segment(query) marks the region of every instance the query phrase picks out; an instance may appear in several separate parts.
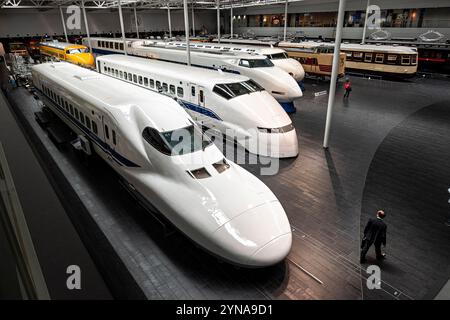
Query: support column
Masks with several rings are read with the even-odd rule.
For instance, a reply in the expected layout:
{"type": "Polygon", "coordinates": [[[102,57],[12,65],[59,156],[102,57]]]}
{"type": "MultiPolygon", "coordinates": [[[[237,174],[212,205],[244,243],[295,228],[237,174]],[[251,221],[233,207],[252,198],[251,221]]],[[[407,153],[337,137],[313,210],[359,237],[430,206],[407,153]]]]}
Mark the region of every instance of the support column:
{"type": "Polygon", "coordinates": [[[364,44],[365,42],[366,33],[367,25],[367,21],[369,12],[370,0],[367,0],[367,5],[365,17],[364,26],[363,32],[362,39],[361,43],[364,44]]]}
{"type": "Polygon", "coordinates": [[[340,52],[340,48],[342,36],[343,23],[345,11],[346,0],[340,0],[339,3],[338,17],[337,21],[335,43],[334,48],[332,70],[329,93],[327,113],[323,145],[324,148],[328,148],[330,129],[334,103],[337,78],[339,67],[340,52]]]}
{"type": "Polygon", "coordinates": [[[84,19],[86,32],[88,40],[89,49],[92,54],[92,48],[90,36],[88,24],[87,17],[84,4],[84,0],[82,0],[82,8],[84,19]]]}
{"type": "Polygon", "coordinates": [[[124,50],[124,54],[127,55],[126,45],[125,34],[123,20],[122,9],[121,4],[121,0],[118,0],[118,7],[119,13],[120,25],[121,29],[122,39],[124,50]]]}
{"type": "Polygon", "coordinates": [[[190,35],[189,28],[188,9],[187,0],[183,0],[184,14],[185,29],[186,45],[187,63],[188,66],[192,65],[191,64],[190,54],[190,50],[189,33],[190,35]]]}
{"type": "Polygon", "coordinates": [[[193,0],[191,6],[193,7],[191,8],[192,12],[192,36],[195,37],[195,24],[194,9],[194,2],[193,0]]]}
{"type": "Polygon", "coordinates": [[[62,22],[65,38],[66,42],[69,42],[67,32],[65,21],[61,6],[59,6],[59,9],[62,22]]]}
{"type": "Polygon", "coordinates": [[[170,6],[169,3],[167,8],[168,12],[167,10],[168,16],[168,20],[169,34],[169,38],[172,38],[172,32],[171,23],[171,19],[170,6]]]}
{"type": "Polygon", "coordinates": [[[289,0],[286,0],[285,3],[284,20],[284,28],[283,37],[283,41],[286,41],[287,30],[287,26],[288,20],[287,22],[288,3],[289,0]]]}
{"type": "Polygon", "coordinates": [[[136,8],[136,2],[134,5],[134,11],[135,23],[136,29],[137,39],[139,39],[139,31],[138,22],[136,8]]]}
{"type": "Polygon", "coordinates": [[[233,1],[231,0],[230,17],[230,28],[231,40],[233,37],[233,30],[234,32],[233,28],[234,26],[233,11],[233,1]]]}
{"type": "Polygon", "coordinates": [[[220,43],[220,36],[221,38],[220,31],[220,0],[216,0],[217,12],[217,35],[218,43],[220,43]]]}

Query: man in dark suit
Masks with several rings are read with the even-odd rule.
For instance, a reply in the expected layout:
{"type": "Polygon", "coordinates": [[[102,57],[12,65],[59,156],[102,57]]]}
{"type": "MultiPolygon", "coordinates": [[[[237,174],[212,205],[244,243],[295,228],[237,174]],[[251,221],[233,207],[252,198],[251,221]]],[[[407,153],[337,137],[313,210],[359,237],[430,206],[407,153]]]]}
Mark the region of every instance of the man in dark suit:
{"type": "Polygon", "coordinates": [[[381,260],[385,258],[385,255],[381,251],[381,245],[386,246],[386,236],[387,226],[383,220],[386,215],[384,211],[381,210],[377,212],[377,219],[370,218],[364,230],[364,236],[361,245],[361,251],[360,262],[363,263],[366,261],[366,255],[370,247],[374,244],[375,248],[376,256],[377,260],[381,260]]]}

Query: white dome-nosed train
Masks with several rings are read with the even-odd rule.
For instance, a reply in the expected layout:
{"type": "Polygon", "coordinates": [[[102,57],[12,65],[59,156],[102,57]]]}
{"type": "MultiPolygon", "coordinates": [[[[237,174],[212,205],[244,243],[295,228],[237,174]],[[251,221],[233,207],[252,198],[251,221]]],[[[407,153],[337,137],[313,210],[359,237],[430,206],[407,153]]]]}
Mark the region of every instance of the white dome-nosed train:
{"type": "Polygon", "coordinates": [[[97,71],[102,73],[156,92],[160,91],[178,100],[180,104],[184,107],[197,123],[226,135],[231,139],[234,139],[252,153],[279,158],[294,157],[298,155],[298,145],[297,134],[291,120],[278,102],[266,91],[248,77],[201,68],[193,67],[137,57],[133,57],[122,55],[106,55],[97,58],[97,71]]]}
{"type": "Polygon", "coordinates": [[[75,132],[83,139],[86,152],[94,151],[107,162],[126,182],[143,201],[147,201],[192,240],[213,254],[229,262],[248,267],[261,267],[274,264],[282,260],[290,251],[292,236],[289,222],[281,205],[273,193],[257,178],[233,162],[226,160],[216,146],[206,139],[189,115],[171,98],[65,62],[39,64],[32,68],[33,81],[38,93],[46,105],[75,132]],[[183,152],[174,153],[179,141],[171,140],[179,132],[189,135],[190,139],[185,141],[183,152]]]}

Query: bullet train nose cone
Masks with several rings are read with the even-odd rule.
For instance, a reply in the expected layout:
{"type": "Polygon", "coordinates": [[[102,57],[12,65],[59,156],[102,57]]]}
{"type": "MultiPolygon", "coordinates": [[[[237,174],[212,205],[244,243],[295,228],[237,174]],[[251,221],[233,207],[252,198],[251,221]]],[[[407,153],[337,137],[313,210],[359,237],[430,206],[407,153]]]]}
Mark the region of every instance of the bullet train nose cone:
{"type": "Polygon", "coordinates": [[[284,259],[288,254],[291,248],[292,242],[292,234],[288,233],[270,241],[254,253],[249,260],[249,264],[253,265],[264,266],[269,266],[277,263],[284,259]]]}
{"type": "Polygon", "coordinates": [[[213,234],[216,241],[221,247],[219,250],[222,256],[234,263],[249,267],[265,267],[276,263],[284,259],[290,250],[292,240],[290,225],[285,212],[280,203],[276,200],[267,203],[263,203],[243,212],[222,226],[213,234]]]}

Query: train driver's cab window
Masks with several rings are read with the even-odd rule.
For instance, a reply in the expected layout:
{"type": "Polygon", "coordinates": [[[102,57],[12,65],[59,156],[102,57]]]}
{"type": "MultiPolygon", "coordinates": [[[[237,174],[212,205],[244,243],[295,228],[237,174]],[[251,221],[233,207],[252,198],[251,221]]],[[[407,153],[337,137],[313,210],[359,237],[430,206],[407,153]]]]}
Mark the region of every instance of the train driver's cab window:
{"type": "Polygon", "coordinates": [[[169,89],[169,93],[172,95],[175,95],[175,86],[174,85],[170,85],[169,89]]]}
{"type": "Polygon", "coordinates": [[[401,61],[402,65],[410,65],[410,60],[411,60],[409,55],[403,55],[401,61]]]}
{"type": "Polygon", "coordinates": [[[153,88],[154,88],[155,85],[155,81],[152,79],[150,79],[150,87],[153,88]]]}
{"type": "Polygon", "coordinates": [[[137,83],[137,75],[133,74],[133,82],[136,83],[137,83]]]}
{"type": "Polygon", "coordinates": [[[353,52],[353,59],[357,61],[361,61],[363,57],[363,53],[361,52],[353,52]]]}
{"type": "Polygon", "coordinates": [[[144,129],[142,135],[145,141],[146,141],[157,150],[166,155],[180,155],[195,152],[204,149],[213,143],[213,142],[196,127],[193,124],[184,128],[176,129],[172,131],[160,132],[153,128],[149,127],[144,129]]]}
{"type": "Polygon", "coordinates": [[[104,126],[105,134],[106,138],[109,139],[110,138],[109,133],[109,129],[107,125],[104,126]]]}
{"type": "Polygon", "coordinates": [[[383,63],[384,61],[384,54],[377,54],[375,60],[376,63],[383,63]]]}
{"type": "Polygon", "coordinates": [[[397,59],[397,55],[388,55],[387,59],[387,63],[390,64],[396,64],[397,59]]]}
{"type": "Polygon", "coordinates": [[[143,77],[141,76],[138,77],[139,83],[140,84],[142,85],[143,83],[143,77]]]}
{"type": "Polygon", "coordinates": [[[367,62],[372,62],[372,53],[365,53],[364,61],[367,62]]]}
{"type": "Polygon", "coordinates": [[[194,97],[195,97],[196,93],[196,90],[194,86],[192,86],[191,89],[191,96],[194,97]]]}
{"type": "Polygon", "coordinates": [[[177,87],[177,96],[182,98],[184,95],[184,91],[182,87],[177,87]]]}
{"type": "Polygon", "coordinates": [[[348,60],[352,60],[352,52],[345,52],[346,58],[348,60]]]}
{"type": "Polygon", "coordinates": [[[271,67],[274,66],[270,59],[266,58],[264,59],[240,59],[239,64],[241,66],[247,67],[250,68],[271,67]]]}

